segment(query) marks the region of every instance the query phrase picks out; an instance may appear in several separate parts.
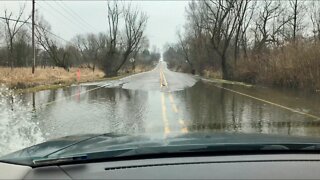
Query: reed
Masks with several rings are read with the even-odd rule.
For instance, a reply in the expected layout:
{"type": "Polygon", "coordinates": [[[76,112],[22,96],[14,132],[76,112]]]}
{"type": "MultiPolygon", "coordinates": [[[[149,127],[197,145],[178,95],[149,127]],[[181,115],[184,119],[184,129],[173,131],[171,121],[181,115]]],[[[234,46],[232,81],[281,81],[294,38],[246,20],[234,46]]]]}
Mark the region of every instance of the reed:
{"type": "Polygon", "coordinates": [[[71,68],[67,71],[62,68],[54,67],[56,68],[36,68],[35,74],[31,74],[31,68],[24,67],[20,68],[14,68],[12,69],[8,67],[0,67],[0,83],[8,86],[11,88],[16,88],[20,89],[33,87],[43,85],[47,85],[68,84],[75,83],[78,81],[77,77],[77,73],[78,69],[80,69],[80,82],[85,82],[98,80],[104,77],[104,73],[101,70],[97,69],[93,72],[91,68],[71,68]]]}
{"type": "Polygon", "coordinates": [[[295,43],[291,43],[279,48],[272,49],[267,53],[251,54],[246,58],[242,58],[239,60],[235,69],[235,79],[251,83],[265,84],[283,87],[307,89],[318,91],[320,88],[320,44],[312,42],[297,42],[295,43]]]}

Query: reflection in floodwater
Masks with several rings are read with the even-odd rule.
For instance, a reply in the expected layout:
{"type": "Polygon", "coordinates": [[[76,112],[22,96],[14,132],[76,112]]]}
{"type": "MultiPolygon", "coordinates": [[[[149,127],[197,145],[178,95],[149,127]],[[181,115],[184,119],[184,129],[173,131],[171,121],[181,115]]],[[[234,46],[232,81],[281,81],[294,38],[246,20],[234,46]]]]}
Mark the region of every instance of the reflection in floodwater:
{"type": "MultiPolygon", "coordinates": [[[[143,133],[148,134],[183,133],[199,131],[279,134],[309,136],[320,136],[320,121],[270,104],[233,93],[217,87],[212,84],[200,81],[192,87],[181,91],[169,92],[130,90],[119,88],[98,88],[94,86],[74,86],[62,89],[43,91],[29,94],[15,95],[3,87],[0,91],[0,155],[51,139],[69,135],[113,132],[118,133],[132,134],[143,133]]],[[[266,98],[270,101],[319,116],[318,109],[320,105],[319,94],[303,98],[305,96],[292,93],[285,94],[278,91],[270,91],[264,89],[222,85],[235,90],[262,98],[266,98]]]]}
{"type": "MultiPolygon", "coordinates": [[[[230,92],[212,85],[200,82],[192,88],[176,93],[176,96],[184,101],[182,104],[186,106],[186,112],[190,114],[189,129],[192,131],[222,131],[233,132],[256,133],[278,134],[293,135],[320,136],[320,130],[318,130],[320,123],[319,119],[316,119],[286,110],[273,105],[230,92]]],[[[310,109],[316,109],[313,105],[319,106],[317,103],[313,104],[311,100],[309,104],[300,104],[310,109]]],[[[311,113],[319,113],[315,111],[311,113]]]]}
{"type": "MultiPolygon", "coordinates": [[[[68,97],[63,101],[58,101],[57,103],[53,103],[47,106],[37,113],[37,119],[33,120],[40,122],[39,127],[46,130],[44,133],[46,139],[50,139],[73,134],[98,133],[112,132],[129,133],[134,133],[144,128],[141,122],[143,116],[144,102],[146,99],[143,94],[136,92],[129,92],[128,90],[118,89],[113,89],[101,88],[83,95],[79,96],[79,87],[75,87],[62,90],[58,90],[54,93],[50,92],[50,94],[55,94],[59,96],[57,99],[68,97]],[[73,93],[77,96],[70,97],[73,93]]],[[[93,87],[82,87],[80,91],[86,91],[93,87]]]]}

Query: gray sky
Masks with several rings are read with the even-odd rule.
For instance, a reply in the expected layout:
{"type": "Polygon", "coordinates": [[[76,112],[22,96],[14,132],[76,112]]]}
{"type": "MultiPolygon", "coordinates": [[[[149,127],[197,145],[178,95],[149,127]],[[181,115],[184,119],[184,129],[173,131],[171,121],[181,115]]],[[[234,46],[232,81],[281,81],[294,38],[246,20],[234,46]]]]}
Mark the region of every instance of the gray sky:
{"type": "MultiPolygon", "coordinates": [[[[106,1],[46,1],[36,1],[36,6],[39,13],[51,24],[53,33],[57,34],[65,39],[69,40],[77,34],[81,34],[91,32],[106,32],[107,28],[107,20],[106,1]]],[[[150,48],[154,45],[161,49],[166,43],[175,42],[176,38],[176,33],[180,26],[181,28],[185,21],[185,8],[188,3],[187,1],[133,1],[132,3],[140,8],[148,14],[149,18],[146,33],[150,41],[150,48]]],[[[19,6],[25,3],[26,1],[0,1],[0,15],[4,16],[4,10],[5,8],[16,13],[18,12],[19,6]]],[[[27,1],[26,5],[26,13],[26,18],[31,11],[31,1],[27,1]]]]}

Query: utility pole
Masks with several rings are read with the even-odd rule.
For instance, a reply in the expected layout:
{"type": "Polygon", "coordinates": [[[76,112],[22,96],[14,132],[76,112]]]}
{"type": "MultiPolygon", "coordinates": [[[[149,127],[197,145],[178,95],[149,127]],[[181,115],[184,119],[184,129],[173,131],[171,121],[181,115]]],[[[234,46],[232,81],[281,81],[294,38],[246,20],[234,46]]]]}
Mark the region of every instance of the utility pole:
{"type": "Polygon", "coordinates": [[[35,61],[36,57],[35,44],[35,35],[34,31],[35,23],[34,17],[35,11],[35,0],[32,0],[32,43],[33,55],[33,59],[32,74],[36,73],[35,72],[35,61]]]}

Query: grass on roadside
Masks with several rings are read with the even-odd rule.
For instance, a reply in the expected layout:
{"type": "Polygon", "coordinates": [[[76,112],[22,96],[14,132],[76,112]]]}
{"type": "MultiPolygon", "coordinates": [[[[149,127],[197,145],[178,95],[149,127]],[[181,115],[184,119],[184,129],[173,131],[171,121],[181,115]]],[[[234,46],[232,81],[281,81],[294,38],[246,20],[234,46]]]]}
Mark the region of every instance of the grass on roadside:
{"type": "MultiPolygon", "coordinates": [[[[54,68],[36,68],[35,74],[31,74],[31,68],[14,68],[12,69],[8,67],[0,67],[0,84],[4,84],[10,88],[16,89],[20,89],[33,88],[38,90],[60,87],[72,84],[77,82],[77,72],[78,68],[70,68],[69,72],[61,68],[56,67],[54,68]]],[[[86,82],[93,81],[104,78],[104,73],[99,70],[95,70],[95,72],[88,68],[80,68],[80,72],[81,74],[79,82],[86,82]]]]}
{"type": "Polygon", "coordinates": [[[31,74],[31,68],[26,68],[24,67],[20,68],[0,67],[0,84],[5,84],[8,88],[14,89],[18,92],[32,92],[44,90],[61,88],[72,85],[72,84],[90,82],[96,81],[113,80],[119,79],[133,74],[142,72],[147,71],[152,69],[152,67],[146,67],[138,66],[135,68],[135,72],[132,72],[131,69],[119,71],[119,76],[111,77],[106,77],[103,71],[96,69],[93,73],[92,69],[88,68],[70,68],[69,72],[61,68],[56,67],[54,68],[36,68],[35,74],[31,74]],[[77,80],[77,73],[78,69],[80,69],[80,81],[77,80]]]}

